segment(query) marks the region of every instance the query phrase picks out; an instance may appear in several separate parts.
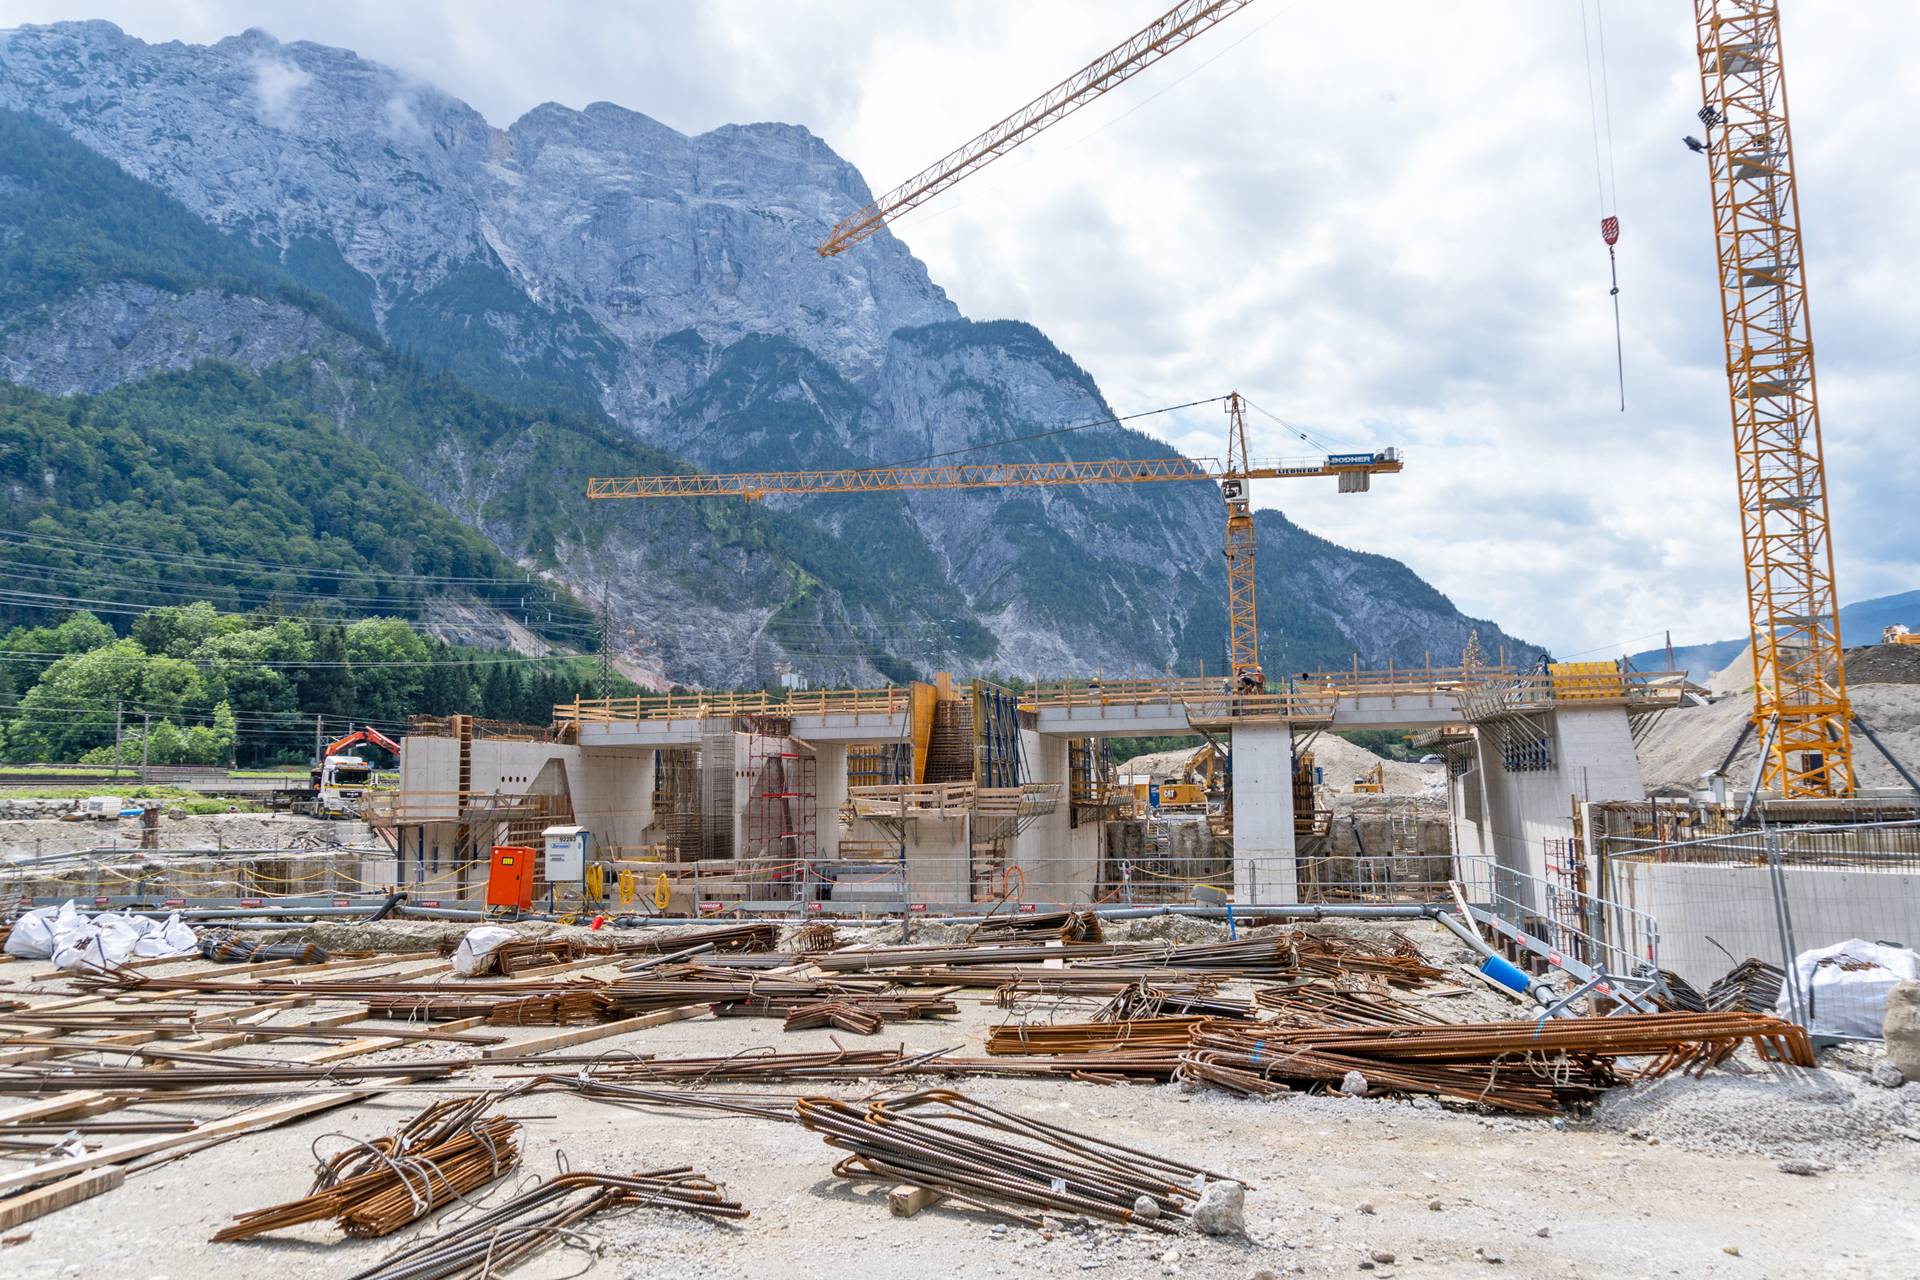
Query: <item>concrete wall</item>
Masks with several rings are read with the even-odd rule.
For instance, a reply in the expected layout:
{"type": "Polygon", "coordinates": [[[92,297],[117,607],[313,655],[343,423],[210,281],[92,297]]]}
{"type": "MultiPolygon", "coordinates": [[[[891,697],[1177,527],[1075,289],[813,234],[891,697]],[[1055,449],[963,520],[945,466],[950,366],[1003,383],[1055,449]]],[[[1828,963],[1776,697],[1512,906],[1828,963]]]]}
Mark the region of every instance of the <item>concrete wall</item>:
{"type": "Polygon", "coordinates": [[[847,770],[847,745],[843,743],[814,743],[813,748],[816,762],[818,831],[817,845],[823,862],[837,859],[844,830],[839,813],[847,800],[848,783],[847,770]]]}
{"type": "Polygon", "coordinates": [[[645,844],[643,832],[653,820],[653,798],[655,775],[655,752],[649,749],[624,747],[574,748],[578,755],[570,762],[570,779],[576,821],[592,831],[594,850],[604,853],[645,844]]]}
{"type": "MultiPolygon", "coordinates": [[[[1496,864],[1535,877],[1545,876],[1545,841],[1573,836],[1575,801],[1639,800],[1645,797],[1626,713],[1619,706],[1562,706],[1545,715],[1551,732],[1551,768],[1510,772],[1503,765],[1495,738],[1485,726],[1475,726],[1476,760],[1473,768],[1449,784],[1460,854],[1482,856],[1496,864]]],[[[1543,910],[1544,903],[1528,902],[1529,909],[1543,910]]]]}
{"type": "Polygon", "coordinates": [[[1238,725],[1231,730],[1235,850],[1233,900],[1239,905],[1277,905],[1298,902],[1298,894],[1293,795],[1293,745],[1290,725],[1238,725]]]}
{"type": "Polygon", "coordinates": [[[1096,885],[1101,848],[1100,833],[1095,825],[1073,828],[1068,793],[1069,741],[1022,730],[1022,743],[1031,782],[1059,783],[1061,800],[1053,812],[1036,818],[1009,843],[1008,864],[1019,868],[1025,880],[1027,901],[1079,903],[1090,902],[1096,885]]]}
{"type": "MultiPolygon", "coordinates": [[[[1702,990],[1746,958],[1756,957],[1781,966],[1783,953],[1767,867],[1685,863],[1653,863],[1614,859],[1607,871],[1614,900],[1652,915],[1660,924],[1659,962],[1702,990]]],[[[1802,952],[1855,938],[1893,941],[1920,947],[1920,875],[1880,871],[1788,867],[1784,873],[1796,949],[1802,952]]]]}
{"type": "Polygon", "coordinates": [[[400,790],[406,797],[407,816],[425,819],[444,818],[450,820],[457,816],[458,742],[454,738],[412,736],[404,739],[400,762],[400,790]]]}

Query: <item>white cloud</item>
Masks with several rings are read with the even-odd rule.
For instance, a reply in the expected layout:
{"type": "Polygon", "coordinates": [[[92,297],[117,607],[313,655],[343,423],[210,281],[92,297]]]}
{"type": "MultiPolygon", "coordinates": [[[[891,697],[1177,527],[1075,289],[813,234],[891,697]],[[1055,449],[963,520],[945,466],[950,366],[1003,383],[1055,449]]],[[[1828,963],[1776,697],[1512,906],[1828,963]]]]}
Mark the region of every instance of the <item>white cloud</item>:
{"type": "Polygon", "coordinates": [[[295,98],[299,91],[312,82],[312,74],[297,66],[278,58],[262,57],[253,62],[255,92],[258,102],[258,114],[262,120],[278,128],[291,128],[297,121],[298,115],[295,98]]]}
{"type": "Polygon", "coordinates": [[[408,97],[403,93],[395,93],[387,99],[384,109],[388,137],[398,142],[416,142],[426,136],[426,130],[415,111],[408,97]]]}
{"type": "MultiPolygon", "coordinates": [[[[1410,465],[1363,498],[1333,494],[1330,485],[1272,482],[1259,497],[1336,541],[1402,558],[1462,605],[1564,652],[1631,648],[1671,627],[1678,642],[1738,634],[1744,610],[1708,197],[1701,161],[1680,145],[1700,96],[1688,6],[1605,3],[1629,409],[1615,411],[1613,328],[1596,198],[1578,5],[1390,0],[1364,7],[1265,0],[901,223],[899,232],[968,315],[1030,319],[1090,370],[1122,413],[1238,388],[1316,435],[1403,445],[1410,465]]],[[[206,0],[163,8],[131,0],[93,0],[92,9],[144,38],[210,41],[260,23],[282,37],[343,45],[448,90],[503,126],[540,101],[616,101],[688,131],[762,118],[804,122],[884,190],[1162,11],[1170,0],[970,0],[902,5],[893,0],[568,3],[206,0]]],[[[1842,595],[1850,599],[1920,586],[1911,407],[1920,399],[1920,296],[1909,286],[1911,222],[1920,195],[1920,82],[1902,66],[1911,7],[1888,0],[1796,1],[1785,20],[1842,595]]],[[[1191,452],[1219,453],[1220,414],[1210,406],[1148,424],[1191,452]]],[[[72,0],[0,0],[0,21],[71,17],[72,0]]],[[[1256,415],[1256,452],[1287,452],[1300,442],[1256,415]]]]}

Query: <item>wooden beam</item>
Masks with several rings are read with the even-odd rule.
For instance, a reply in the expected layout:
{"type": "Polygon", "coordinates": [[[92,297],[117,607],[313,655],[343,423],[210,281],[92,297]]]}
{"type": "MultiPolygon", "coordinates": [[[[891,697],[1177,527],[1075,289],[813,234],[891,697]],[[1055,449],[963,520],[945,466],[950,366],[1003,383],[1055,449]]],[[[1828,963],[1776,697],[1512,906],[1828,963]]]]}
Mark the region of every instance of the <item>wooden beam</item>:
{"type": "Polygon", "coordinates": [[[79,1172],[124,1162],[170,1148],[265,1129],[374,1095],[378,1089],[356,1089],[314,1095],[252,1109],[181,1132],[155,1136],[70,1157],[0,1175],[0,1194],[9,1194],[59,1180],[79,1172]]]}
{"type": "Polygon", "coordinates": [[[910,1218],[924,1209],[938,1204],[945,1199],[944,1193],[930,1188],[906,1184],[892,1187],[888,1194],[888,1207],[894,1217],[910,1218]]]}
{"type": "Polygon", "coordinates": [[[117,1165],[78,1174],[51,1185],[0,1200],[0,1230],[6,1230],[118,1187],[124,1183],[126,1171],[117,1165]]]}

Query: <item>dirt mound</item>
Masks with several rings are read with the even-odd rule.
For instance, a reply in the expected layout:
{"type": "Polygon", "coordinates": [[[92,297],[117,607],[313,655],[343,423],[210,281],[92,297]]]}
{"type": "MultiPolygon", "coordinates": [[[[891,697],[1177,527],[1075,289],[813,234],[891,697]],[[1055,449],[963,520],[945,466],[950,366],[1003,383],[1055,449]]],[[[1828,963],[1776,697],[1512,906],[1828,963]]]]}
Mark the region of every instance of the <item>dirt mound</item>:
{"type": "MultiPolygon", "coordinates": [[[[1645,785],[1651,790],[1695,786],[1701,774],[1718,767],[1753,711],[1750,695],[1732,695],[1707,706],[1675,709],[1660,713],[1639,737],[1637,752],[1645,785]]],[[[1909,770],[1920,764],[1920,688],[1912,684],[1878,682],[1849,685],[1854,708],[1909,770]]],[[[1897,773],[1865,739],[1855,734],[1854,769],[1863,788],[1904,787],[1897,773]]],[[[1745,787],[1751,780],[1758,747],[1751,735],[1729,769],[1729,781],[1737,787],[1745,787]]]]}
{"type": "Polygon", "coordinates": [[[1322,734],[1314,740],[1310,748],[1316,768],[1322,770],[1322,786],[1337,796],[1351,796],[1353,780],[1367,774],[1377,765],[1384,764],[1384,785],[1386,795],[1423,797],[1434,791],[1444,794],[1443,770],[1439,765],[1423,765],[1387,760],[1360,746],[1331,734],[1322,734]]]}
{"type": "Polygon", "coordinates": [[[1920,684],[1920,644],[1908,645],[1874,645],[1848,649],[1845,653],[1846,676],[1849,686],[1873,684],[1920,684]]]}

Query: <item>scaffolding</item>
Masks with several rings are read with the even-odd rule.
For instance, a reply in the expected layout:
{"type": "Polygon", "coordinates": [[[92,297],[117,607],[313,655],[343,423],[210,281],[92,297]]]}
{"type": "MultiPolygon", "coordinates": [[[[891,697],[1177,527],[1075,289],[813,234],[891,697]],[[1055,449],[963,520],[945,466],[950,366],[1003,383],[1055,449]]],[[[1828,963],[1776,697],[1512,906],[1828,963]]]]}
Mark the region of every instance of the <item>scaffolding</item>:
{"type": "Polygon", "coordinates": [[[791,735],[791,720],[775,717],[754,717],[749,720],[745,774],[748,788],[744,855],[754,869],[752,875],[760,898],[811,898],[825,882],[818,869],[817,794],[816,762],[812,754],[799,751],[791,735]]]}

